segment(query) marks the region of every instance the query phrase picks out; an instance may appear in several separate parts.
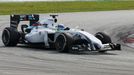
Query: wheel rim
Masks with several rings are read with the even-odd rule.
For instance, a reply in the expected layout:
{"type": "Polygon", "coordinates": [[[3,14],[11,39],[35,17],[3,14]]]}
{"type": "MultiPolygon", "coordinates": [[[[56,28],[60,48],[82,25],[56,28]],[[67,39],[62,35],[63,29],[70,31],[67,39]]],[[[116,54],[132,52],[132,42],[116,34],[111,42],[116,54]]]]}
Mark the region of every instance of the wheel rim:
{"type": "Polygon", "coordinates": [[[59,35],[57,39],[56,40],[56,49],[60,51],[63,51],[65,47],[66,43],[66,39],[64,35],[59,35]]]}
{"type": "Polygon", "coordinates": [[[3,31],[2,40],[5,45],[7,45],[9,43],[10,35],[9,31],[6,29],[3,31]]]}

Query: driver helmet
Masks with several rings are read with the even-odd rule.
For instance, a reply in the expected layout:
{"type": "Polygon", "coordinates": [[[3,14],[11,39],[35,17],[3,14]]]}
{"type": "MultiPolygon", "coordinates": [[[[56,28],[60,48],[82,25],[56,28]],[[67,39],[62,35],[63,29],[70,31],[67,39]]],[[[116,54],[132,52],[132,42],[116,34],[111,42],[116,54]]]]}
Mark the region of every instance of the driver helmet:
{"type": "Polygon", "coordinates": [[[64,24],[59,24],[57,27],[58,30],[64,30],[65,29],[64,24]]]}

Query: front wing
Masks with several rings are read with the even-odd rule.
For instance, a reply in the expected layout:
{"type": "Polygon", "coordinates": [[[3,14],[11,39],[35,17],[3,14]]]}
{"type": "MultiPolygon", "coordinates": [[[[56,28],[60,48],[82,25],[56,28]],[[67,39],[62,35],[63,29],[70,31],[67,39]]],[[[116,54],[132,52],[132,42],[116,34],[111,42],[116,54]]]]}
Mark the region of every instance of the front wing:
{"type": "Polygon", "coordinates": [[[110,43],[108,44],[102,44],[105,46],[103,48],[99,49],[92,50],[89,46],[83,45],[73,45],[71,48],[72,51],[118,51],[116,50],[120,51],[121,49],[121,45],[119,44],[110,43]]]}

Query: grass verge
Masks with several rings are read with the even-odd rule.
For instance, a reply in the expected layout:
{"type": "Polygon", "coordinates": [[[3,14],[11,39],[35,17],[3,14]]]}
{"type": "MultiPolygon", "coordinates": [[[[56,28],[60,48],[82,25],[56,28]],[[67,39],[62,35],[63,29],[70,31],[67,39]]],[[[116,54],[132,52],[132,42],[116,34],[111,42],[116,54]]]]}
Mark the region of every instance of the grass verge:
{"type": "Polygon", "coordinates": [[[95,11],[100,11],[115,10],[127,10],[134,9],[134,1],[104,1],[92,2],[88,1],[82,2],[78,1],[75,1],[71,2],[16,2],[4,3],[0,3],[0,15],[13,14],[26,14],[41,13],[53,13],[68,12],[80,12],[95,11]]]}

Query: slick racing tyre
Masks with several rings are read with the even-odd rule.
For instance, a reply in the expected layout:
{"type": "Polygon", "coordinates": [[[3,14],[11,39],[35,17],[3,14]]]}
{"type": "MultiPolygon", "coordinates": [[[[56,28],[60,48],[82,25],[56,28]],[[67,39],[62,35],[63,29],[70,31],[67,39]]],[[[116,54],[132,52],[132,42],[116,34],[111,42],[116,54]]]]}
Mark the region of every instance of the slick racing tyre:
{"type": "Polygon", "coordinates": [[[99,32],[95,34],[95,38],[96,36],[102,43],[103,44],[111,43],[112,42],[110,36],[109,36],[106,34],[102,32],[99,32]]]}
{"type": "Polygon", "coordinates": [[[71,45],[71,40],[73,40],[71,36],[67,33],[61,33],[56,39],[55,46],[56,50],[58,50],[60,52],[68,52],[69,49],[71,45]]]}
{"type": "MultiPolygon", "coordinates": [[[[106,34],[102,32],[99,32],[95,34],[95,37],[99,39],[102,43],[103,44],[112,43],[110,36],[109,36],[106,34]]],[[[105,53],[107,51],[98,51],[101,53],[105,53]]]]}
{"type": "Polygon", "coordinates": [[[6,27],[3,31],[2,36],[2,40],[5,46],[16,46],[19,40],[20,36],[18,31],[14,28],[10,27],[6,27]]]}

